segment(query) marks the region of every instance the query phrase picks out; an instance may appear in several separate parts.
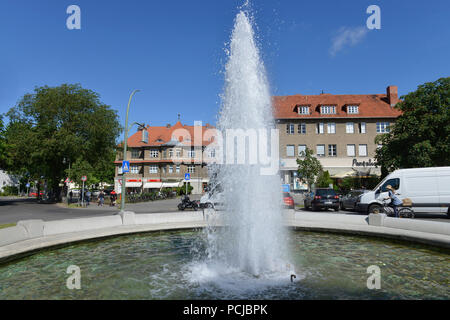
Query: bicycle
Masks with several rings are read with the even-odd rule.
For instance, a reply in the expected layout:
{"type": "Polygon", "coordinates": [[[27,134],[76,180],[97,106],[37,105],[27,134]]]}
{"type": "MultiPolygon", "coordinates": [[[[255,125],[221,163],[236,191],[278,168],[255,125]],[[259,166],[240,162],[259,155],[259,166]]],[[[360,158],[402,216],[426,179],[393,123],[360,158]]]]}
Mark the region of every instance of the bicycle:
{"type": "MultiPolygon", "coordinates": [[[[409,207],[399,206],[398,211],[398,217],[401,218],[408,218],[412,219],[415,218],[415,214],[413,210],[409,207]]],[[[382,212],[375,210],[375,213],[384,213],[389,217],[395,217],[394,209],[390,206],[387,200],[383,200],[382,211],[382,212]]]]}

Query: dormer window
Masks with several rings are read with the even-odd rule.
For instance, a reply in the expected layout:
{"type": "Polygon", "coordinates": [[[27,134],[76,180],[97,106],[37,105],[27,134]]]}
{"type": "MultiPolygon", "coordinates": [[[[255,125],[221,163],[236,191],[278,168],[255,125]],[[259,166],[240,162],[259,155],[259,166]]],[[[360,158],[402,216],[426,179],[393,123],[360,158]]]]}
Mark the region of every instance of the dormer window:
{"type": "Polygon", "coordinates": [[[321,105],[320,111],[321,109],[321,114],[336,114],[336,106],[324,105],[322,107],[321,105]]]}
{"type": "Polygon", "coordinates": [[[142,142],[147,143],[148,143],[148,131],[146,130],[142,130],[142,142]]]}
{"type": "Polygon", "coordinates": [[[347,113],[350,114],[357,114],[359,113],[359,109],[357,105],[348,105],[347,108],[347,113]]]}
{"type": "Polygon", "coordinates": [[[309,106],[297,106],[298,112],[298,114],[303,115],[308,115],[310,114],[309,110],[309,106]]]}

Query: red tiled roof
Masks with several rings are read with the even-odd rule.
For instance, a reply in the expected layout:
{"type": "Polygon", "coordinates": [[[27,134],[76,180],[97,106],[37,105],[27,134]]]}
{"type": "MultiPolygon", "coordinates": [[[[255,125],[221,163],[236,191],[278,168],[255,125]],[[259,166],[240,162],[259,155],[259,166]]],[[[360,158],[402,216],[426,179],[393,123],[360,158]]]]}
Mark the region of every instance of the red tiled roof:
{"type": "MultiPolygon", "coordinates": [[[[175,125],[171,126],[149,126],[145,129],[148,133],[148,143],[142,142],[142,132],[143,131],[139,130],[134,134],[129,137],[127,142],[128,146],[133,147],[160,146],[172,140],[172,136],[175,130],[180,129],[186,130],[186,136],[183,135],[182,144],[187,146],[190,145],[194,146],[194,130],[195,126],[182,125],[179,120],[175,125]],[[190,138],[190,140],[186,139],[190,138]]],[[[204,134],[206,130],[210,129],[214,129],[214,127],[208,124],[202,127],[202,134],[204,134]]],[[[212,141],[202,141],[203,146],[209,145],[212,141]]]]}
{"type": "Polygon", "coordinates": [[[402,113],[390,105],[387,94],[350,95],[341,95],[321,94],[319,95],[305,95],[277,96],[273,97],[274,115],[276,119],[321,118],[396,118],[402,113]],[[320,105],[332,105],[336,106],[336,114],[320,114],[320,105]],[[310,115],[305,115],[298,114],[297,106],[309,106],[310,115]],[[358,105],[359,114],[348,114],[346,105],[358,105]]]}

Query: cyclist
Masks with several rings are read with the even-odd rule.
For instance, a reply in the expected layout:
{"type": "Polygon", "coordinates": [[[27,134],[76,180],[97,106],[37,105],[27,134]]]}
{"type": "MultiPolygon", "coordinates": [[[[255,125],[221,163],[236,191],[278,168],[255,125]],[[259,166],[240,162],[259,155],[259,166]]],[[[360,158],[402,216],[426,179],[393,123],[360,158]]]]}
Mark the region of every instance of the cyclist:
{"type": "Polygon", "coordinates": [[[399,217],[398,212],[398,206],[402,205],[402,201],[395,195],[395,190],[391,185],[387,185],[386,188],[387,190],[388,188],[388,197],[383,200],[387,200],[390,199],[391,201],[389,205],[390,206],[393,208],[396,219],[397,218],[399,217]]]}

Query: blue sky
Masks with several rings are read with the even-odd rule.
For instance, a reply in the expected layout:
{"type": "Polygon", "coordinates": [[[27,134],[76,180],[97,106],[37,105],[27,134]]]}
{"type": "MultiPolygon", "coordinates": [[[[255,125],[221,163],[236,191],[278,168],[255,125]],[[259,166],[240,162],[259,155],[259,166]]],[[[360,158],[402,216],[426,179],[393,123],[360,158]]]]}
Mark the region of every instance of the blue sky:
{"type": "MultiPolygon", "coordinates": [[[[138,121],[153,125],[163,125],[175,122],[179,112],[183,123],[193,124],[194,119],[215,124],[223,82],[222,72],[226,57],[223,49],[230,36],[234,17],[243,1],[225,0],[176,0],[166,1],[122,0],[1,0],[0,5],[0,114],[6,112],[26,93],[32,92],[35,86],[78,83],[99,93],[102,101],[118,111],[123,124],[128,96],[133,89],[143,90],[133,99],[129,122],[138,121]],[[67,7],[76,3],[81,9],[81,30],[66,29],[67,7]]],[[[387,85],[398,85],[400,95],[413,91],[420,84],[450,75],[450,28],[448,24],[450,5],[449,0],[416,1],[408,0],[375,1],[355,0],[338,1],[252,0],[257,27],[258,39],[274,95],[307,94],[318,94],[322,91],[334,94],[384,93],[387,85]],[[381,9],[381,30],[369,30],[365,27],[367,18],[366,7],[376,3],[381,9]],[[340,45],[332,49],[340,38],[340,45]]]]}

